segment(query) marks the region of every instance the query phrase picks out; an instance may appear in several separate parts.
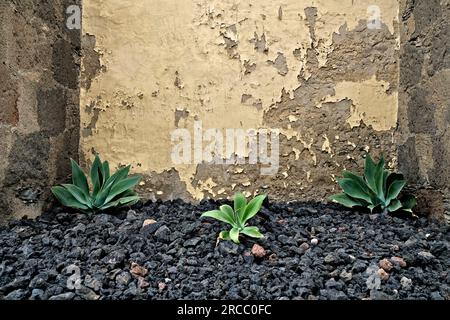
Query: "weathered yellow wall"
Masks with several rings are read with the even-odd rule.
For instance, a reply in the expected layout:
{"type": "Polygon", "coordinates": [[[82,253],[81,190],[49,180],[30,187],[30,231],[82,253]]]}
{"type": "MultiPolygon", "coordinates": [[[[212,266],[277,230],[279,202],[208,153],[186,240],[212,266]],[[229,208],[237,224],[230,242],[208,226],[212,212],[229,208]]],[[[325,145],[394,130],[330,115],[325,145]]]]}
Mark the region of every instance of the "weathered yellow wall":
{"type": "Polygon", "coordinates": [[[396,166],[394,132],[397,122],[398,98],[398,2],[391,0],[216,0],[83,0],[83,54],[81,100],[81,150],[87,165],[96,151],[115,166],[132,163],[134,172],[143,173],[146,179],[140,189],[149,197],[196,199],[207,197],[225,197],[240,189],[254,194],[262,189],[278,199],[322,199],[334,191],[334,177],[345,168],[354,168],[361,163],[362,155],[367,151],[377,154],[384,152],[392,166],[396,166]],[[174,165],[170,157],[173,146],[170,135],[176,128],[186,128],[192,131],[195,120],[201,120],[204,129],[249,128],[265,128],[280,129],[280,168],[276,176],[261,176],[256,165],[174,165]],[[381,10],[381,29],[367,29],[368,10],[369,5],[378,5],[381,10]]]}

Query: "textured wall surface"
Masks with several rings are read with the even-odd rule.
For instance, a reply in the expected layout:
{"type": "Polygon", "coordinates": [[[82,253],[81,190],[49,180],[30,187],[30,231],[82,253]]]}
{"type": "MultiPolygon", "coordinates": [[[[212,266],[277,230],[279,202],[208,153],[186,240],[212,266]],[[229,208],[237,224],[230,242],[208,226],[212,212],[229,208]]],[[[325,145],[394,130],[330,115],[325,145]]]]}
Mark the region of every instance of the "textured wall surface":
{"type": "Polygon", "coordinates": [[[442,198],[449,201],[448,192],[450,185],[450,1],[446,0],[415,1],[410,0],[403,0],[400,7],[401,27],[401,56],[399,103],[399,161],[400,167],[407,175],[410,181],[423,188],[419,192],[422,196],[422,207],[429,207],[431,213],[438,214],[442,211],[442,198]]]}
{"type": "Polygon", "coordinates": [[[78,1],[2,0],[0,6],[0,223],[12,218],[26,215],[32,217],[41,213],[41,209],[49,195],[49,186],[66,178],[69,172],[67,165],[69,156],[78,158],[79,126],[79,70],[80,30],[71,31],[65,28],[65,11],[68,5],[78,1]]]}
{"type": "MultiPolygon", "coordinates": [[[[250,194],[263,191],[278,199],[322,200],[335,191],[334,178],[344,169],[361,170],[364,152],[387,155],[389,166],[404,171],[418,193],[421,207],[438,214],[448,208],[450,150],[449,137],[450,111],[449,0],[345,0],[223,1],[203,0],[83,0],[83,31],[66,29],[66,7],[82,1],[56,0],[7,0],[0,3],[0,216],[0,223],[15,217],[38,215],[49,196],[49,187],[68,178],[68,157],[78,158],[79,144],[81,161],[88,166],[94,153],[99,152],[115,166],[131,163],[134,171],[144,174],[145,180],[139,189],[148,198],[197,200],[207,197],[224,198],[241,189],[250,194]],[[175,164],[170,157],[175,146],[170,137],[178,129],[185,129],[194,135],[194,123],[202,122],[203,130],[214,128],[223,133],[228,129],[280,129],[280,168],[274,176],[260,175],[260,164],[214,165],[207,163],[175,164]],[[381,24],[375,29],[368,28],[370,4],[380,8],[381,24]]],[[[249,157],[248,151],[239,155],[249,157]]]]}
{"type": "Polygon", "coordinates": [[[189,200],[197,200],[207,197],[228,197],[238,190],[254,193],[263,190],[278,199],[321,200],[335,191],[334,177],[344,169],[360,169],[366,150],[376,155],[384,152],[392,168],[397,166],[397,149],[394,138],[398,115],[399,45],[398,2],[391,0],[286,0],[282,1],[196,0],[83,0],[83,48],[81,102],[81,155],[87,165],[96,151],[116,165],[132,163],[134,172],[143,173],[146,179],[141,188],[147,197],[168,199],[179,197],[189,200]],[[185,128],[192,133],[195,121],[202,121],[203,129],[214,128],[222,131],[228,128],[280,129],[280,167],[276,175],[262,176],[257,165],[174,164],[171,158],[172,147],[171,134],[176,128],[185,128]],[[367,11],[370,5],[378,5],[381,15],[380,28],[373,29],[366,27],[370,16],[367,11]]]}

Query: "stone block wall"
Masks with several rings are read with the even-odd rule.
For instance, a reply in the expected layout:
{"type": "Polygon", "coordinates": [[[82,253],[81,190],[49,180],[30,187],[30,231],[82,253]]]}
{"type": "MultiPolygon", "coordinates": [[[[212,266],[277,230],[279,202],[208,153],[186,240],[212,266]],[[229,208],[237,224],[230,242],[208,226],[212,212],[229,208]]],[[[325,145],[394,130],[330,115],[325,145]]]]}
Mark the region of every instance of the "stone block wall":
{"type": "Polygon", "coordinates": [[[441,215],[444,210],[448,212],[450,198],[448,194],[450,187],[450,0],[432,0],[428,1],[408,0],[401,0],[400,5],[400,22],[401,38],[399,101],[399,121],[397,134],[399,146],[399,162],[400,168],[417,187],[421,208],[435,215],[441,215]]]}
{"type": "Polygon", "coordinates": [[[71,30],[66,27],[66,8],[72,4],[77,4],[81,1],[51,0],[2,0],[0,6],[0,223],[15,217],[27,216],[33,217],[39,214],[49,198],[49,186],[67,179],[69,171],[69,157],[78,158],[79,133],[79,96],[80,30],[71,30]]]}

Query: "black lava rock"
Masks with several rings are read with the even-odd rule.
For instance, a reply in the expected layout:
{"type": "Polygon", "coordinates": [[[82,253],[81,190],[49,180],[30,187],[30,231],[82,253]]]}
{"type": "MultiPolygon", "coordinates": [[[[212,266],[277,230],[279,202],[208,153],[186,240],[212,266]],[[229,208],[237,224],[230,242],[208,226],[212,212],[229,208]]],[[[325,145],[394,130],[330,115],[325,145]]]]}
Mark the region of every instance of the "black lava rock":
{"type": "Polygon", "coordinates": [[[450,298],[450,274],[447,269],[450,263],[449,227],[423,220],[406,220],[383,215],[372,216],[348,210],[336,205],[300,203],[266,203],[259,214],[250,221],[265,234],[265,239],[254,239],[241,235],[239,245],[229,241],[217,241],[218,234],[226,228],[225,224],[209,219],[199,219],[202,212],[214,209],[225,202],[204,201],[196,205],[175,200],[168,202],[150,202],[132,209],[97,215],[91,218],[56,208],[34,220],[20,220],[0,229],[0,299],[64,300],[131,299],[322,299],[423,299],[444,300],[450,298]],[[400,257],[406,264],[395,264],[386,274],[379,271],[380,260],[400,257]],[[255,242],[266,250],[264,257],[255,258],[251,252],[255,242]],[[144,219],[152,219],[158,222],[141,227],[144,219]]]}

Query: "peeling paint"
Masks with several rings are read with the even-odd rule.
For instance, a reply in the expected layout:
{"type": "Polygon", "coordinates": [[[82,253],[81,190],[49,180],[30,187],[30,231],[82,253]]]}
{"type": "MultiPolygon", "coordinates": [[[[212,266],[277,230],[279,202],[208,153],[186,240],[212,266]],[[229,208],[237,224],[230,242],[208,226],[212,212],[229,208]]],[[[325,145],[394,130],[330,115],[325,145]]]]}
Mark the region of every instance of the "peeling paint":
{"type": "MultiPolygon", "coordinates": [[[[155,177],[171,170],[178,176],[184,198],[199,200],[205,197],[226,197],[241,187],[252,195],[264,186],[275,198],[285,194],[287,188],[294,188],[286,197],[325,197],[331,187],[318,191],[319,186],[330,183],[330,170],[336,173],[346,160],[358,158],[358,148],[349,149],[344,141],[352,137],[358,146],[376,143],[395,126],[397,119],[396,70],[382,65],[383,72],[377,72],[378,63],[387,63],[396,59],[396,32],[398,5],[390,0],[378,0],[383,16],[383,29],[369,36],[364,26],[370,1],[287,0],[281,4],[268,0],[253,1],[213,0],[204,1],[148,0],[127,1],[119,0],[100,1],[86,0],[83,5],[83,34],[95,37],[95,47],[88,50],[102,68],[95,76],[85,75],[94,80],[81,91],[81,121],[84,132],[80,147],[85,157],[94,149],[110,160],[112,166],[131,162],[134,171],[155,177]],[[171,148],[170,133],[177,128],[193,129],[194,121],[202,121],[204,129],[243,129],[280,128],[282,170],[274,177],[260,178],[258,166],[173,165],[170,158],[171,148]],[[375,42],[381,51],[384,44],[392,56],[380,62],[366,52],[353,53],[352,48],[372,48],[375,42]],[[356,62],[359,56],[364,57],[362,71],[356,62]],[[93,104],[98,113],[89,112],[87,108],[93,104]],[[347,57],[356,61],[343,65],[347,57]],[[331,140],[337,133],[344,138],[331,140]],[[339,133],[339,128],[345,128],[346,134],[339,133]]],[[[166,196],[167,191],[147,180],[143,189],[152,190],[155,197],[166,196]]],[[[83,58],[83,71],[89,62],[83,58]]]]}
{"type": "Polygon", "coordinates": [[[369,80],[358,82],[353,82],[345,81],[337,83],[335,89],[335,95],[332,97],[327,97],[323,103],[336,102],[344,100],[352,100],[351,114],[347,121],[351,127],[359,126],[362,120],[367,125],[378,131],[383,130],[389,130],[395,127],[397,123],[398,101],[398,96],[397,92],[390,94],[386,93],[389,91],[389,83],[382,81],[377,81],[374,76],[369,80]]]}

